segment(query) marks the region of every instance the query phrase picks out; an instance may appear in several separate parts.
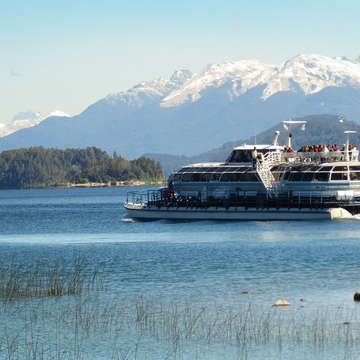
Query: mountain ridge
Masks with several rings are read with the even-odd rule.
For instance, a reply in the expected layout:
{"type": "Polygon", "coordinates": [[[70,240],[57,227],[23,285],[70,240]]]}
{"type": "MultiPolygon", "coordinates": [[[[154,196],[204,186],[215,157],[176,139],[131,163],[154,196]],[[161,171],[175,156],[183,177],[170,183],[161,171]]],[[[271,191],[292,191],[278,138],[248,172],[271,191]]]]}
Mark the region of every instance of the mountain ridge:
{"type": "Polygon", "coordinates": [[[0,139],[0,150],[32,146],[56,147],[61,148],[95,146],[102,148],[111,154],[115,151],[127,158],[135,158],[144,153],[157,153],[180,154],[187,156],[204,152],[228,141],[251,136],[257,129],[268,128],[281,120],[313,114],[340,114],[353,121],[360,119],[360,63],[343,58],[331,58],[319,55],[298,55],[279,65],[268,65],[258,60],[243,60],[209,65],[201,73],[193,74],[187,70],[176,71],[167,80],[162,78],[140,83],[128,90],[109,95],[88,106],[82,113],[72,117],[51,117],[30,128],[21,130],[0,139]]]}

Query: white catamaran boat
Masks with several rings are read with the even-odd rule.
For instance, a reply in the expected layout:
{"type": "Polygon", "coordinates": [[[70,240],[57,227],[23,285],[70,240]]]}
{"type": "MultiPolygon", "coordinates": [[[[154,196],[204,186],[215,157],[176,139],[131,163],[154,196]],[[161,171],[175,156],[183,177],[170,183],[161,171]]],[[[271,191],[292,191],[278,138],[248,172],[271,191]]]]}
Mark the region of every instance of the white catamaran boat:
{"type": "Polygon", "coordinates": [[[278,145],[279,131],[275,133],[273,144],[267,145],[244,145],[234,148],[227,160],[222,163],[203,163],[187,165],[170,175],[167,188],[149,191],[145,193],[129,192],[125,205],[130,217],[144,219],[176,219],[187,220],[204,219],[227,220],[306,220],[348,218],[360,212],[360,164],[356,147],[349,144],[349,136],[354,131],[345,131],[346,143],[341,150],[335,145],[303,146],[299,151],[293,151],[291,147],[292,136],[290,130],[294,124],[301,124],[304,128],[306,121],[283,121],[288,131],[286,147],[278,145]]]}

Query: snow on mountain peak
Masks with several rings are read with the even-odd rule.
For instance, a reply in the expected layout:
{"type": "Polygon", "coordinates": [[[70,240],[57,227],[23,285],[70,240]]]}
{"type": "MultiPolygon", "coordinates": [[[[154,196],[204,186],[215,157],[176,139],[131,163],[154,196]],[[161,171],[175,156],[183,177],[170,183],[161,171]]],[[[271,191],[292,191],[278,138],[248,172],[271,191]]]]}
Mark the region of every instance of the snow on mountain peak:
{"type": "Polygon", "coordinates": [[[273,74],[269,80],[268,84],[263,93],[263,98],[265,99],[280,91],[295,91],[294,82],[301,88],[305,95],[313,94],[320,91],[324,88],[330,86],[335,86],[339,87],[348,85],[353,86],[360,86],[360,65],[343,57],[332,58],[320,55],[311,54],[313,55],[298,55],[288,60],[279,67],[273,74]]]}
{"type": "Polygon", "coordinates": [[[21,129],[32,127],[38,124],[44,120],[50,117],[69,117],[71,116],[59,110],[56,110],[44,116],[39,112],[30,111],[20,112],[13,116],[12,120],[8,123],[0,123],[0,137],[6,136],[21,129]]]}
{"type": "Polygon", "coordinates": [[[194,102],[201,97],[201,91],[202,91],[209,87],[220,87],[228,82],[232,82],[233,91],[237,95],[239,95],[257,84],[264,82],[274,69],[274,65],[268,65],[263,63],[258,60],[242,60],[235,62],[227,62],[220,64],[211,64],[206,67],[204,71],[193,76],[190,80],[185,83],[183,87],[173,92],[163,100],[161,106],[166,107],[176,106],[185,102],[189,99],[194,102]]]}
{"type": "Polygon", "coordinates": [[[41,119],[45,119],[51,117],[70,117],[72,116],[64,112],[59,110],[55,110],[44,117],[41,119]]]}
{"type": "Polygon", "coordinates": [[[227,91],[230,99],[239,96],[254,87],[261,85],[265,85],[262,98],[265,100],[276,93],[282,91],[297,91],[301,89],[305,95],[316,93],[329,86],[360,86],[360,66],[359,62],[349,60],[345,57],[340,57],[332,58],[320,55],[311,54],[309,55],[298,55],[277,66],[269,65],[257,60],[245,60],[208,65],[203,72],[195,75],[180,88],[172,92],[162,100],[161,106],[166,107],[178,106],[186,102],[194,102],[201,98],[201,93],[207,88],[219,88],[226,84],[231,84],[231,91],[227,91]]]}
{"type": "Polygon", "coordinates": [[[119,93],[108,95],[105,99],[107,102],[114,105],[120,102],[126,103],[127,105],[134,106],[139,108],[149,103],[160,100],[166,96],[171,92],[181,87],[188,79],[192,77],[192,73],[188,70],[183,69],[175,71],[169,79],[160,78],[150,81],[141,82],[130,89],[119,93]]]}

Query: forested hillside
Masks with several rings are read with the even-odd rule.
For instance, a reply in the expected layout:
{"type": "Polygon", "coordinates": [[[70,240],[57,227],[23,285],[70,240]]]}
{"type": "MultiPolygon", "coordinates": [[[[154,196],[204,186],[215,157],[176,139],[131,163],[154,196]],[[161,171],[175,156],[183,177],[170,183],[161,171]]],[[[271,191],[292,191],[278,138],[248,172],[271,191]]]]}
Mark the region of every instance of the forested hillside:
{"type": "Polygon", "coordinates": [[[68,149],[64,150],[54,149],[46,149],[42,147],[31,147],[14,150],[4,151],[0,154],[0,189],[45,187],[70,183],[102,182],[138,180],[151,181],[156,181],[163,178],[162,171],[160,165],[153,160],[143,157],[136,160],[129,161],[115,154],[111,158],[107,153],[96,147],[89,147],[85,149],[68,149]]]}

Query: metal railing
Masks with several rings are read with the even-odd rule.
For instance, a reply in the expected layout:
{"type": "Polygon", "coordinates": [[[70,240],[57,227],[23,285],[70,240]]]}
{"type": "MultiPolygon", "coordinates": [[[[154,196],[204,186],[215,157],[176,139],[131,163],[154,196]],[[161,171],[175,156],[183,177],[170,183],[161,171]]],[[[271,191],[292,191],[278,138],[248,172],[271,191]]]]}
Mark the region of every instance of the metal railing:
{"type": "MultiPolygon", "coordinates": [[[[306,163],[315,163],[332,162],[347,161],[346,151],[319,152],[303,152],[297,151],[299,152],[285,152],[281,154],[281,161],[286,162],[290,162],[299,163],[297,162],[306,163]]],[[[348,157],[349,161],[358,161],[359,151],[357,150],[350,150],[348,153],[348,157]]]]}

